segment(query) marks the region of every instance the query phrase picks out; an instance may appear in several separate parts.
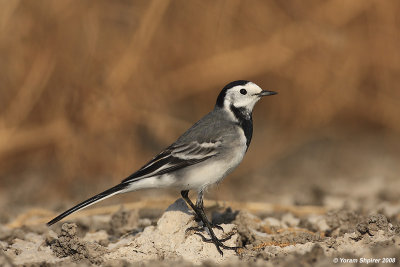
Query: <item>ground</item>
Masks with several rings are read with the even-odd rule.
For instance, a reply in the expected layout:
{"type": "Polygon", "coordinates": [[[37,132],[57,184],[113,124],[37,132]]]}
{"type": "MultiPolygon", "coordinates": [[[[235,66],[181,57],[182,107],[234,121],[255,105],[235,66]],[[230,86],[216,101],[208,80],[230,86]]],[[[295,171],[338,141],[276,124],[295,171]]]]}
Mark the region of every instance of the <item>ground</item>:
{"type": "Polygon", "coordinates": [[[192,213],[182,199],[178,199],[164,213],[158,209],[164,201],[147,203],[138,209],[138,203],[94,209],[83,211],[65,222],[58,223],[48,229],[43,223],[49,216],[49,212],[36,209],[20,216],[7,225],[2,225],[0,229],[1,246],[0,265],[5,266],[19,265],[28,266],[89,266],[93,265],[110,266],[168,266],[172,263],[176,266],[185,266],[200,265],[211,266],[217,264],[227,266],[276,266],[291,266],[298,264],[305,266],[326,266],[336,261],[344,263],[345,261],[374,264],[384,261],[398,263],[400,252],[399,206],[395,206],[375,212],[347,207],[336,209],[314,206],[293,206],[271,205],[264,203],[228,203],[206,202],[207,210],[211,212],[214,223],[222,224],[224,231],[216,230],[217,235],[221,237],[233,234],[232,238],[225,243],[231,246],[242,246],[237,252],[225,250],[223,256],[219,255],[213,244],[203,242],[199,236],[184,230],[197,224],[192,213]]]}
{"type": "Polygon", "coordinates": [[[367,141],[359,139],[347,143],[331,141],[312,142],[296,148],[292,152],[250,175],[244,180],[235,177],[206,194],[205,207],[207,213],[214,223],[222,224],[224,231],[215,230],[219,237],[234,234],[226,245],[243,247],[236,252],[225,250],[221,258],[213,244],[202,242],[201,238],[193,232],[184,232],[188,227],[196,225],[193,214],[175,191],[169,195],[157,190],[154,194],[137,192],[131,195],[142,199],[133,201],[116,197],[114,206],[107,202],[75,213],[51,227],[44,225],[47,221],[70,206],[60,200],[52,199],[39,205],[32,200],[34,193],[22,194],[17,190],[25,191],[33,183],[21,184],[14,190],[3,190],[3,209],[0,215],[0,266],[20,265],[27,266],[88,266],[92,265],[111,266],[171,266],[213,265],[234,266],[283,266],[304,265],[327,266],[337,262],[342,264],[355,263],[373,266],[385,262],[398,264],[400,257],[400,181],[398,177],[398,153],[388,148],[396,145],[389,146],[376,138],[367,141]],[[237,201],[225,201],[232,194],[237,201]]]}

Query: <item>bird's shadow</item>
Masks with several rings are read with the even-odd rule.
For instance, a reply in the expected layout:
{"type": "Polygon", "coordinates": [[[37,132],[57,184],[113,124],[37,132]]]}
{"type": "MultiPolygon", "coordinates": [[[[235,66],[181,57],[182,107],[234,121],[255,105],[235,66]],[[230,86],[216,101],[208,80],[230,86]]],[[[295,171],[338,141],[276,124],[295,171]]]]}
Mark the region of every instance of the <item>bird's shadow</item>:
{"type": "Polygon", "coordinates": [[[172,204],[167,208],[165,212],[172,211],[179,211],[189,215],[193,215],[193,213],[189,208],[186,203],[184,199],[180,198],[179,198],[172,204]]]}
{"type": "Polygon", "coordinates": [[[239,210],[237,210],[233,211],[229,206],[228,208],[221,212],[217,211],[213,211],[212,214],[212,222],[215,224],[229,224],[233,222],[236,218],[239,212],[239,210]]]}

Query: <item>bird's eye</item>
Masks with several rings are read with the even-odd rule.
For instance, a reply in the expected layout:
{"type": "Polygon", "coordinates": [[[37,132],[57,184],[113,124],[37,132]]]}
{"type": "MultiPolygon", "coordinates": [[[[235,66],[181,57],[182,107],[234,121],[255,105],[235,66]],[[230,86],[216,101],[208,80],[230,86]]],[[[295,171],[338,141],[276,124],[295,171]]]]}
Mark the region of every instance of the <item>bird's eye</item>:
{"type": "Polygon", "coordinates": [[[246,95],[247,93],[246,89],[241,89],[240,92],[242,95],[246,95]]]}

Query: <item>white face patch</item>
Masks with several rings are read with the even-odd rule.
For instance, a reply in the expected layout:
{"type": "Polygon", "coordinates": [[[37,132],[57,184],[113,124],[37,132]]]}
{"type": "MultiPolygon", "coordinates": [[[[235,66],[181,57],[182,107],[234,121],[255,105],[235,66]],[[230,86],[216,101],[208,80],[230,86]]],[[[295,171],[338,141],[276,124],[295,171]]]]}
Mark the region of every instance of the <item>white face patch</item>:
{"type": "Polygon", "coordinates": [[[244,85],[240,85],[230,88],[226,93],[224,103],[225,108],[229,108],[231,104],[232,105],[237,108],[245,108],[251,112],[256,104],[260,98],[259,93],[263,91],[259,86],[251,82],[244,85]]]}

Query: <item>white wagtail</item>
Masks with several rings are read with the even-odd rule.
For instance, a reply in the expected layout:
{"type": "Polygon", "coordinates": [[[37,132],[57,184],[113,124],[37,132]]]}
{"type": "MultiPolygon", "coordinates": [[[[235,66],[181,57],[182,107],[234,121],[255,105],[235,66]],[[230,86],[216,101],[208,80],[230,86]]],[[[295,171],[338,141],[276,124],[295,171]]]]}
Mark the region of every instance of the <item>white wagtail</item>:
{"type": "MultiPolygon", "coordinates": [[[[230,238],[219,239],[214,235],[213,227],[221,229],[220,225],[215,225],[208,220],[203,209],[203,193],[208,186],[219,182],[236,168],[242,160],[249,146],[252,136],[253,127],[252,118],[252,110],[261,97],[276,94],[275,92],[263,90],[254,83],[242,80],[229,83],[223,88],[218,97],[214,109],[196,123],[172,144],[137,171],[126,178],[119,184],[75,206],[56,217],[46,224],[50,226],[72,213],[114,195],[147,188],[177,188],[181,190],[181,195],[190,206],[209,231],[211,238],[207,239],[199,233],[195,233],[202,237],[203,241],[214,243],[218,251],[222,255],[221,248],[228,249],[237,249],[237,247],[228,247],[222,243],[230,238]],[[189,190],[196,190],[198,194],[196,204],[193,204],[188,195],[189,190]]],[[[197,230],[200,228],[191,228],[197,230]]]]}

